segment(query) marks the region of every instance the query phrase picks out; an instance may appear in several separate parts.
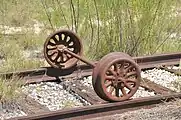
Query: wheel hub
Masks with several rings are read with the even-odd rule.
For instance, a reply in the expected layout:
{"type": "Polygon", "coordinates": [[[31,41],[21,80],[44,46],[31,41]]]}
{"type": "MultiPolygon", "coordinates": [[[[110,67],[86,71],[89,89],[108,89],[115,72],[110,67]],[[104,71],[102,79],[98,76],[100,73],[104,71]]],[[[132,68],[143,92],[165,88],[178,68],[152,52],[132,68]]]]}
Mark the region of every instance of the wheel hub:
{"type": "Polygon", "coordinates": [[[126,79],[125,76],[126,78],[126,73],[125,72],[119,73],[118,72],[114,75],[113,75],[115,79],[113,79],[112,83],[113,81],[113,86],[116,87],[118,87],[118,84],[121,84],[122,87],[124,87],[124,79],[126,79]]]}
{"type": "Polygon", "coordinates": [[[57,50],[62,53],[64,50],[64,49],[68,48],[67,47],[61,44],[60,45],[56,45],[57,50]]]}

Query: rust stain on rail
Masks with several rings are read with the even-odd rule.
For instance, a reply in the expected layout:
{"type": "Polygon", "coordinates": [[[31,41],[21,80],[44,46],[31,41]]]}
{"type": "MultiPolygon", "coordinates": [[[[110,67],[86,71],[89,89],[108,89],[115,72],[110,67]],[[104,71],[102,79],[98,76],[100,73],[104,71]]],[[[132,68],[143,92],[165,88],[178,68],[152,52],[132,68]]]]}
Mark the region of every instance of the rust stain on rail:
{"type": "Polygon", "coordinates": [[[23,120],[27,119],[36,120],[47,120],[66,119],[72,119],[76,120],[92,118],[102,116],[117,114],[129,111],[147,107],[153,106],[157,104],[161,103],[164,101],[168,101],[172,100],[176,98],[181,98],[181,93],[173,93],[175,94],[163,95],[159,95],[152,97],[137,98],[130,100],[122,102],[109,103],[105,104],[94,105],[86,107],[73,108],[73,109],[60,110],[53,112],[49,112],[38,114],[21,117],[13,118],[16,120],[23,120]]]}

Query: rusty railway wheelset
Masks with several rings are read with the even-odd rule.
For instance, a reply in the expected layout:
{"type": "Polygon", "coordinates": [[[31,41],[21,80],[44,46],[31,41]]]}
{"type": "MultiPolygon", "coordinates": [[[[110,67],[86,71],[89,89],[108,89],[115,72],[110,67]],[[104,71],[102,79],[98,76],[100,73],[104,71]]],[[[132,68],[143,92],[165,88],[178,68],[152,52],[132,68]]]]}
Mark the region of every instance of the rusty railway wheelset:
{"type": "Polygon", "coordinates": [[[127,100],[135,94],[140,84],[141,76],[140,74],[141,72],[138,65],[137,64],[130,56],[124,53],[120,52],[114,52],[110,53],[105,56],[96,64],[95,64],[90,61],[89,61],[82,57],[83,48],[82,43],[80,39],[76,34],[71,31],[67,30],[60,30],[50,35],[46,40],[44,44],[44,55],[46,60],[52,67],[62,69],[62,70],[67,69],[71,69],[77,65],[78,60],[79,60],[93,67],[92,79],[93,87],[98,96],[103,99],[107,101],[122,101],[127,100]]]}

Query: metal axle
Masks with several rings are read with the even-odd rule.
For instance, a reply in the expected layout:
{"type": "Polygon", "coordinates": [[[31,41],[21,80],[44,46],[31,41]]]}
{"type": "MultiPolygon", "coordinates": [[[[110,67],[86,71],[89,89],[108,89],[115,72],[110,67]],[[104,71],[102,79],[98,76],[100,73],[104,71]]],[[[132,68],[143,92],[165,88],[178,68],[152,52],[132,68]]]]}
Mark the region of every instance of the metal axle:
{"type": "Polygon", "coordinates": [[[63,51],[64,52],[69,54],[82,61],[83,62],[88,64],[94,68],[96,65],[93,63],[89,61],[84,58],[83,58],[72,52],[66,48],[64,48],[63,51]]]}

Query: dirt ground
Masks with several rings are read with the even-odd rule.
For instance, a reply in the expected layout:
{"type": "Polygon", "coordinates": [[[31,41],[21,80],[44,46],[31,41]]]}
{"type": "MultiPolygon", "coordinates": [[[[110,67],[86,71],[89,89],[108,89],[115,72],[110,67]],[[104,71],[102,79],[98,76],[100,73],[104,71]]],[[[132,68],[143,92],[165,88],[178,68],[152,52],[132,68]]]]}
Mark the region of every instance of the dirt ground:
{"type": "Polygon", "coordinates": [[[150,109],[142,109],[129,112],[126,112],[122,114],[118,114],[110,116],[101,117],[90,119],[88,120],[181,120],[181,100],[177,100],[173,102],[164,103],[160,105],[156,105],[158,106],[150,109]]]}

